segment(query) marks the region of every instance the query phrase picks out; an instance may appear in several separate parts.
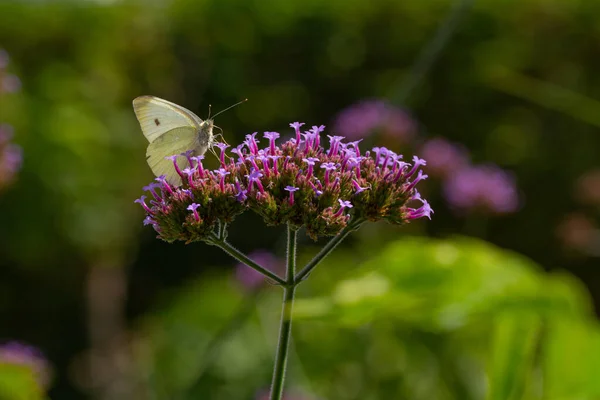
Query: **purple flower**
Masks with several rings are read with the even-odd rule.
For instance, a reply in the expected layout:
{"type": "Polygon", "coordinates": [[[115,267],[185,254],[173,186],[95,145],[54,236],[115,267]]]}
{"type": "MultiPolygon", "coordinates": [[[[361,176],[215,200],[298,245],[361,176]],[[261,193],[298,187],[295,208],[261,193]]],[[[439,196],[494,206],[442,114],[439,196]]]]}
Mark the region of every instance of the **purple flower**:
{"type": "Polygon", "coordinates": [[[219,142],[214,145],[219,148],[221,151],[219,159],[222,166],[226,165],[225,164],[225,152],[228,147],[230,147],[228,144],[219,142]]]}
{"type": "Polygon", "coordinates": [[[278,169],[277,160],[282,157],[281,156],[275,155],[271,155],[267,157],[272,161],[273,165],[273,171],[275,175],[278,175],[279,173],[278,169]]]}
{"type": "Polygon", "coordinates": [[[264,188],[260,180],[260,179],[263,175],[258,169],[254,169],[250,174],[245,176],[248,178],[249,184],[249,190],[252,190],[254,182],[255,183],[256,183],[261,193],[264,192],[264,188]]]}
{"type": "Polygon", "coordinates": [[[289,192],[289,204],[292,205],[294,204],[294,192],[298,190],[299,190],[299,188],[291,186],[287,186],[286,185],[285,190],[289,192]]]}
{"type": "Polygon", "coordinates": [[[145,201],[145,200],[147,197],[146,195],[142,195],[139,199],[134,200],[134,203],[137,203],[141,205],[148,214],[153,215],[153,211],[149,208],[145,201]]]}
{"type": "Polygon", "coordinates": [[[305,123],[295,122],[293,123],[291,123],[290,126],[291,127],[295,129],[296,137],[296,142],[294,142],[298,145],[300,143],[301,137],[301,133],[300,129],[304,124],[305,123]]]}
{"type": "Polygon", "coordinates": [[[254,134],[250,134],[246,135],[246,139],[245,142],[244,142],[250,151],[251,154],[256,155],[257,155],[259,150],[258,147],[258,142],[256,139],[257,132],[252,133],[254,134]]]}
{"type": "Polygon", "coordinates": [[[20,169],[22,162],[22,149],[18,146],[10,143],[13,133],[12,127],[6,124],[0,124],[0,190],[13,182],[19,169],[20,169]]]}
{"type": "Polygon", "coordinates": [[[463,148],[442,138],[434,138],[426,142],[421,149],[421,153],[424,158],[428,160],[427,170],[432,176],[441,177],[446,177],[465,167],[469,164],[469,159],[467,151],[463,148]]]}
{"type": "MultiPolygon", "coordinates": [[[[255,270],[242,263],[236,265],[235,275],[238,281],[247,289],[254,289],[256,288],[264,283],[264,276],[255,270]]],[[[284,266],[280,259],[279,259],[270,252],[263,250],[257,250],[249,254],[249,258],[265,268],[273,272],[278,273],[284,272],[284,266]]]]}
{"type": "Polygon", "coordinates": [[[340,203],[340,208],[336,214],[333,216],[337,217],[341,216],[342,213],[345,208],[352,208],[353,206],[351,202],[349,201],[345,201],[341,199],[338,199],[339,205],[340,203]]]}
{"type": "Polygon", "coordinates": [[[34,347],[16,341],[12,341],[4,344],[0,345],[0,364],[10,364],[28,367],[32,370],[39,384],[43,388],[47,388],[51,381],[52,376],[51,366],[40,350],[34,347]]]}
{"type": "Polygon", "coordinates": [[[421,207],[417,209],[411,208],[408,209],[408,219],[414,219],[419,218],[426,217],[431,220],[431,214],[434,213],[434,212],[427,201],[425,200],[421,200],[420,197],[418,198],[422,201],[422,205],[421,207]]]}
{"type": "Polygon", "coordinates": [[[417,177],[410,183],[408,185],[407,190],[409,191],[413,190],[418,183],[422,180],[424,180],[428,178],[428,175],[425,174],[424,175],[422,170],[419,170],[418,173],[417,177]]]}
{"type": "Polygon", "coordinates": [[[15,75],[7,74],[2,79],[0,83],[0,92],[9,93],[14,93],[20,90],[21,86],[21,82],[19,78],[15,75]]]}
{"type": "Polygon", "coordinates": [[[276,139],[280,137],[280,134],[277,132],[264,132],[264,138],[268,139],[269,141],[270,150],[270,154],[275,154],[275,143],[276,139]]]}
{"type": "Polygon", "coordinates": [[[214,171],[219,177],[219,186],[221,190],[221,192],[225,192],[225,185],[224,181],[226,176],[230,174],[231,173],[223,168],[219,168],[219,169],[214,171]]]}
{"type": "Polygon", "coordinates": [[[168,156],[164,158],[170,160],[173,162],[173,163],[175,170],[179,176],[183,179],[185,178],[185,177],[179,167],[177,160],[179,156],[180,155],[171,155],[173,156],[168,156]]]}
{"type": "Polygon", "coordinates": [[[4,69],[8,66],[10,59],[10,58],[6,50],[0,48],[0,69],[4,69]]]}
{"type": "Polygon", "coordinates": [[[194,218],[198,223],[200,220],[199,213],[198,215],[197,208],[199,208],[201,204],[193,203],[187,207],[187,211],[188,210],[192,211],[194,218]]]}
{"type": "Polygon", "coordinates": [[[355,193],[353,194],[358,194],[368,189],[370,188],[368,187],[364,187],[364,188],[359,185],[358,181],[357,181],[354,179],[352,179],[352,185],[353,185],[355,189],[355,193]]]}
{"type": "Polygon", "coordinates": [[[313,168],[317,161],[318,163],[319,159],[315,157],[309,157],[307,158],[303,158],[302,160],[306,163],[308,164],[307,174],[306,175],[307,179],[309,179],[312,177],[313,173],[313,168]]]}
{"type": "Polygon", "coordinates": [[[415,128],[415,124],[408,114],[403,110],[384,101],[378,100],[365,100],[350,106],[338,114],[335,121],[335,131],[340,133],[350,139],[356,139],[368,136],[378,131],[401,142],[406,142],[411,139],[414,134],[415,128]]]}
{"type": "Polygon", "coordinates": [[[578,201],[584,204],[591,205],[600,205],[600,169],[592,169],[581,175],[577,181],[574,194],[578,201]]]}
{"type": "Polygon", "coordinates": [[[247,198],[247,190],[242,189],[239,180],[235,179],[235,184],[237,192],[235,196],[236,200],[241,203],[243,203],[247,198]]]}
{"type": "Polygon", "coordinates": [[[466,211],[473,211],[477,210],[499,214],[510,213],[516,211],[519,202],[516,185],[513,177],[509,174],[496,166],[490,165],[483,166],[473,166],[464,168],[459,171],[447,179],[444,184],[444,193],[447,200],[451,206],[459,210],[466,211]]]}

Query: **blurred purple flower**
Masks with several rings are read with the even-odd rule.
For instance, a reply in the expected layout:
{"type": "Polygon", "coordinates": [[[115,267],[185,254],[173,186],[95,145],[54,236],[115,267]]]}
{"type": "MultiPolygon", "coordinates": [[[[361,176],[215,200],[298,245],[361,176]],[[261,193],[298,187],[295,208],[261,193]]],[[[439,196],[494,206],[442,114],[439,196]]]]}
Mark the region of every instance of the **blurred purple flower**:
{"type": "Polygon", "coordinates": [[[19,342],[11,341],[0,346],[0,364],[9,364],[25,366],[31,368],[39,384],[43,388],[47,388],[51,381],[51,368],[49,363],[41,351],[33,346],[29,346],[19,342]]]}
{"type": "Polygon", "coordinates": [[[17,76],[10,74],[6,72],[6,68],[8,67],[10,59],[8,53],[4,50],[0,48],[0,94],[5,93],[13,93],[19,90],[21,86],[21,81],[17,76]]]}
{"type": "Polygon", "coordinates": [[[0,92],[9,93],[13,93],[18,91],[21,87],[21,83],[20,79],[16,76],[11,74],[6,74],[2,79],[0,83],[0,92]]]}
{"type": "Polygon", "coordinates": [[[588,256],[600,257],[600,230],[590,218],[584,214],[580,213],[572,213],[565,216],[558,225],[556,229],[556,234],[562,245],[568,249],[584,254],[588,256]]]}
{"type": "Polygon", "coordinates": [[[578,180],[575,189],[575,197],[584,204],[591,205],[600,205],[600,169],[593,169],[583,174],[578,180]]]}
{"type": "Polygon", "coordinates": [[[9,185],[14,180],[15,176],[21,165],[22,161],[22,151],[20,147],[9,142],[11,141],[12,135],[12,127],[5,124],[0,124],[0,190],[9,185]]]}
{"type": "Polygon", "coordinates": [[[444,178],[469,165],[469,159],[467,150],[461,146],[450,142],[442,138],[433,138],[425,143],[421,148],[421,154],[428,162],[427,167],[427,172],[432,176],[444,178]]]}
{"type": "Polygon", "coordinates": [[[0,69],[4,69],[8,66],[9,62],[9,56],[7,52],[3,49],[0,48],[0,69]]]}
{"type": "Polygon", "coordinates": [[[403,110],[383,100],[369,99],[354,104],[341,111],[335,119],[334,130],[337,134],[342,134],[348,139],[359,139],[370,135],[378,131],[385,135],[393,138],[402,142],[408,142],[414,134],[415,128],[415,124],[411,117],[403,110]]]}
{"type": "Polygon", "coordinates": [[[473,166],[466,167],[458,171],[447,179],[444,183],[444,192],[447,200],[452,207],[464,211],[482,211],[497,214],[501,214],[510,213],[516,211],[519,201],[517,190],[514,178],[509,174],[497,166],[489,165],[473,166]]]}
{"type": "MultiPolygon", "coordinates": [[[[264,276],[255,270],[240,262],[236,267],[235,275],[237,280],[247,289],[252,289],[256,288],[264,283],[264,276]]],[[[283,275],[284,269],[284,263],[270,252],[265,250],[256,250],[248,255],[250,259],[256,262],[260,265],[269,270],[280,275],[283,275]]]]}

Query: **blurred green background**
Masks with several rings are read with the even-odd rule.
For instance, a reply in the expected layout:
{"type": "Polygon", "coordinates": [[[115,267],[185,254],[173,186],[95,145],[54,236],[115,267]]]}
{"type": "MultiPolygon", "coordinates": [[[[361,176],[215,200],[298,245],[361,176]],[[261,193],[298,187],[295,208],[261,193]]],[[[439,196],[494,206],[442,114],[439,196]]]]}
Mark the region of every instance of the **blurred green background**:
{"type": "MultiPolygon", "coordinates": [[[[410,140],[377,132],[364,136],[363,147],[382,144],[410,158],[433,136],[464,146],[474,164],[495,164],[514,175],[519,198],[518,209],[501,215],[480,210],[456,211],[444,196],[443,179],[432,176],[422,189],[436,211],[432,221],[419,221],[401,228],[381,224],[366,226],[350,238],[301,286],[288,386],[295,399],[600,399],[600,332],[595,311],[600,303],[600,73],[600,2],[593,0],[531,0],[423,1],[261,0],[47,1],[4,1],[0,1],[0,47],[11,57],[1,73],[19,78],[21,87],[0,89],[0,123],[10,124],[23,154],[23,165],[10,186],[0,188],[0,342],[21,341],[41,349],[53,367],[47,396],[57,399],[254,399],[268,389],[276,337],[280,290],[267,287],[256,294],[235,277],[235,263],[213,246],[159,243],[150,227],[142,227],[143,212],[133,201],[153,177],[145,161],[145,141],[130,105],[133,98],[146,93],[171,100],[205,117],[210,103],[216,111],[247,97],[249,101],[216,119],[228,142],[235,145],[250,132],[277,131],[291,136],[290,122],[334,126],[337,113],[365,99],[389,100],[412,120],[415,128],[410,140]]],[[[286,248],[282,229],[265,227],[257,216],[245,214],[230,228],[230,241],[244,251],[266,249],[281,258],[286,248]]],[[[0,398],[33,399],[44,397],[24,371],[0,364],[0,398]]],[[[300,258],[307,261],[320,245],[302,236],[300,258]]]]}

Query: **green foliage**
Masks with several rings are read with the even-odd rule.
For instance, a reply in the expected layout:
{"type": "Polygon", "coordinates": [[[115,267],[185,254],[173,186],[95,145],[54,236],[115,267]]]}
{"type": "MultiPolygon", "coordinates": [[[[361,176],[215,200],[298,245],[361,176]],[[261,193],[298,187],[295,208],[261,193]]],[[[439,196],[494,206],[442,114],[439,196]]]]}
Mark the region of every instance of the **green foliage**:
{"type": "Polygon", "coordinates": [[[45,400],[43,392],[35,378],[34,372],[29,366],[0,363],[0,400],[45,400]]]}
{"type": "MultiPolygon", "coordinates": [[[[436,240],[415,238],[395,241],[357,267],[352,261],[360,257],[360,251],[336,253],[319,266],[302,287],[295,307],[294,338],[297,353],[292,359],[290,382],[325,398],[345,400],[393,398],[416,399],[556,399],[569,398],[592,399],[600,394],[595,372],[600,365],[600,329],[591,312],[588,295],[582,284],[566,273],[546,273],[531,261],[517,254],[471,239],[436,240]]],[[[158,357],[144,362],[157,369],[153,375],[165,382],[178,382],[179,391],[189,387],[197,376],[189,367],[207,351],[202,347],[238,306],[239,297],[227,279],[219,278],[192,285],[146,327],[146,343],[158,357]],[[201,306],[207,302],[220,306],[218,310],[206,310],[201,306]]],[[[266,386],[271,366],[270,351],[275,346],[272,337],[279,299],[276,292],[268,291],[257,304],[258,313],[223,342],[199,383],[208,399],[221,399],[228,394],[237,398],[231,388],[236,387],[238,396],[266,386]]],[[[171,386],[160,393],[167,399],[176,388],[171,386]]]]}

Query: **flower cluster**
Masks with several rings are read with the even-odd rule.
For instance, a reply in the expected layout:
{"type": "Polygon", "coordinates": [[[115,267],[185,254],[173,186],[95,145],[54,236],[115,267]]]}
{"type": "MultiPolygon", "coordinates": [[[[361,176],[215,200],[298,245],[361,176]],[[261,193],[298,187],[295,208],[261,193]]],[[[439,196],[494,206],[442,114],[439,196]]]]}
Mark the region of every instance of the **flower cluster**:
{"type": "Polygon", "coordinates": [[[202,164],[203,156],[193,157],[189,152],[184,155],[190,165],[182,170],[176,163],[177,155],[171,156],[175,169],[182,179],[183,185],[176,188],[162,176],[145,188],[152,198],[147,202],[147,195],[137,200],[147,212],[145,223],[153,226],[161,239],[169,242],[180,240],[188,242],[207,239],[219,223],[229,223],[238,215],[248,209],[260,214],[268,225],[290,224],[294,228],[305,227],[308,235],[315,239],[320,236],[334,236],[346,227],[351,217],[361,221],[385,220],[394,224],[404,224],[415,218],[430,217],[432,211],[427,201],[421,198],[416,188],[417,184],[426,178],[420,167],[427,163],[415,156],[411,163],[403,161],[402,156],[384,148],[375,148],[363,154],[359,148],[359,141],[346,143],[342,136],[329,136],[328,148],[321,146],[321,135],[325,126],[313,126],[309,131],[301,132],[302,123],[290,123],[296,136],[278,145],[279,132],[265,132],[264,137],[268,142],[264,148],[260,148],[256,133],[247,136],[244,142],[231,151],[237,156],[231,159],[226,154],[227,145],[219,143],[221,168],[207,171],[202,164]],[[411,202],[419,207],[411,207],[411,202]]]}
{"type": "Polygon", "coordinates": [[[34,347],[26,345],[15,341],[13,341],[0,345],[0,364],[12,364],[25,366],[31,368],[40,386],[44,388],[48,387],[51,381],[51,368],[49,363],[40,350],[34,347]]]}

